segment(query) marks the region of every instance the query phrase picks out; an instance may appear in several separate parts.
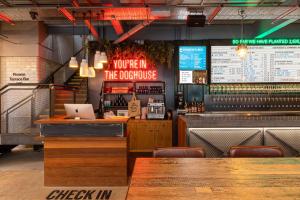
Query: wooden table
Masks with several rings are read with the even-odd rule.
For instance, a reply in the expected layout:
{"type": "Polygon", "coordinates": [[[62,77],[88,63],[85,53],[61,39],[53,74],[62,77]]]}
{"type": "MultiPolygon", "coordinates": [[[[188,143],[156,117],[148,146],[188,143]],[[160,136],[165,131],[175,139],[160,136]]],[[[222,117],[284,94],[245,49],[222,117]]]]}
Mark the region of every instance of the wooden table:
{"type": "Polygon", "coordinates": [[[136,200],[157,199],[162,200],[169,199],[192,200],[215,199],[219,200],[230,199],[237,199],[242,200],[247,199],[251,200],[264,199],[300,199],[300,158],[237,158],[233,159],[229,158],[216,159],[194,158],[137,158],[127,197],[128,200],[136,200]]]}

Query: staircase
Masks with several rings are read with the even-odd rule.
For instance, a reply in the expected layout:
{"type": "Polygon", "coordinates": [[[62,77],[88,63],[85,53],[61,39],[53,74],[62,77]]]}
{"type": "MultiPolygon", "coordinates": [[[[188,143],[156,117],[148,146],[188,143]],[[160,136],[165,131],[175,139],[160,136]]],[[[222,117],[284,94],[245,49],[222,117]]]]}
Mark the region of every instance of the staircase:
{"type": "Polygon", "coordinates": [[[88,79],[79,76],[79,72],[77,72],[66,82],[66,86],[70,88],[74,88],[74,90],[62,90],[56,89],[55,92],[55,99],[54,114],[57,115],[65,115],[64,104],[68,103],[72,104],[76,103],[79,104],[83,104],[87,102],[88,94],[88,79]]]}

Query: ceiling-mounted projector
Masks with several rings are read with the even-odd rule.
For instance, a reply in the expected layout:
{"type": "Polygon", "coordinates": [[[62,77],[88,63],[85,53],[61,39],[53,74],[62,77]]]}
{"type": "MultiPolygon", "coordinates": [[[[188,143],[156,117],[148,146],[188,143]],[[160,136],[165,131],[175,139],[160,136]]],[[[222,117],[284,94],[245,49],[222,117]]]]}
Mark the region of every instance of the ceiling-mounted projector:
{"type": "Polygon", "coordinates": [[[204,27],[205,25],[206,20],[206,16],[202,14],[201,15],[197,14],[199,15],[193,15],[191,14],[187,16],[187,20],[186,22],[187,26],[192,27],[204,27]]]}

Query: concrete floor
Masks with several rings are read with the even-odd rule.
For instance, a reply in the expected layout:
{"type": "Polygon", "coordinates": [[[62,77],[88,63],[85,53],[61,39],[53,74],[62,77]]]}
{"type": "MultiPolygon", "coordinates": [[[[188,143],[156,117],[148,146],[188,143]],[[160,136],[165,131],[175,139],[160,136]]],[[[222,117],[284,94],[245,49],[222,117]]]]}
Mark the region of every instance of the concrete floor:
{"type": "MultiPolygon", "coordinates": [[[[43,182],[44,182],[43,161],[43,151],[37,152],[33,151],[32,148],[27,148],[23,146],[17,146],[10,154],[0,155],[0,200],[42,200],[47,199],[47,197],[52,191],[57,190],[71,190],[96,190],[95,193],[97,193],[101,190],[112,190],[109,200],[121,200],[125,199],[128,187],[104,187],[98,188],[82,187],[78,188],[72,187],[44,187],[43,182]]],[[[95,199],[96,194],[92,197],[95,199]]],[[[61,199],[67,199],[65,198],[58,198],[61,199]]],[[[72,199],[72,196],[69,198],[72,199]]]]}

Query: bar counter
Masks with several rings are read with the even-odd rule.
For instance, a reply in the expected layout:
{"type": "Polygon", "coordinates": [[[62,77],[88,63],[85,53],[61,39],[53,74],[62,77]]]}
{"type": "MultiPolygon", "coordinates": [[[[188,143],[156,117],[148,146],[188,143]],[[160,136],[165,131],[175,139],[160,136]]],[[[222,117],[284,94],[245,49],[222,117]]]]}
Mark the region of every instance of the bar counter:
{"type": "Polygon", "coordinates": [[[41,130],[41,134],[44,138],[44,186],[122,186],[127,185],[127,147],[126,126],[128,119],[124,118],[110,119],[82,120],[64,119],[63,115],[54,118],[38,120],[34,123],[40,124],[41,130]]]}
{"type": "Polygon", "coordinates": [[[232,112],[223,112],[215,113],[213,112],[209,113],[191,115],[179,116],[178,121],[178,142],[179,146],[201,146],[205,148],[208,157],[222,157],[227,156],[228,151],[231,146],[244,145],[272,145],[279,146],[283,149],[286,156],[300,156],[300,114],[297,112],[232,112]]]}

